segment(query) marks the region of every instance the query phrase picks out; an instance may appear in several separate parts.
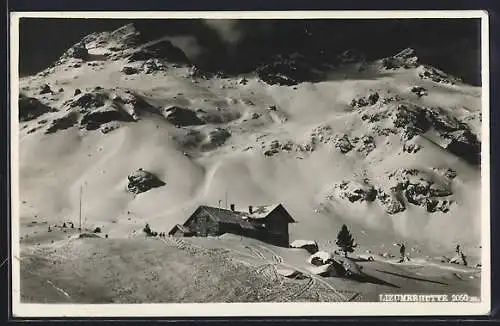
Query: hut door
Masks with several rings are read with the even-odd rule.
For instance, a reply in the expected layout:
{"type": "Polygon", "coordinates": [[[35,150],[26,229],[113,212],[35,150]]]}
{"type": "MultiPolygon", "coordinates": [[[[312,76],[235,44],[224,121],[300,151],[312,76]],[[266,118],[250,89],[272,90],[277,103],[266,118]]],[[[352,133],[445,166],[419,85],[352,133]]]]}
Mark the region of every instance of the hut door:
{"type": "Polygon", "coordinates": [[[200,216],[198,219],[198,235],[201,236],[206,237],[208,234],[208,217],[206,216],[200,216]]]}

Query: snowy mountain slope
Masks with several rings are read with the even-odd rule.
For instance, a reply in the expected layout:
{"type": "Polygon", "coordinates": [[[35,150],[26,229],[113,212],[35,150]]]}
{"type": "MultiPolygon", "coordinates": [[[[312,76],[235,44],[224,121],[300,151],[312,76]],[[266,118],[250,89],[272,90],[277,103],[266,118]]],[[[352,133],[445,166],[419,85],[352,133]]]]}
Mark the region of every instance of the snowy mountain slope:
{"type": "MultiPolygon", "coordinates": [[[[480,240],[480,168],[479,164],[481,112],[480,88],[467,85],[431,67],[420,65],[414,53],[406,51],[387,60],[346,63],[328,69],[320,81],[294,80],[288,86],[266,83],[258,73],[240,76],[204,72],[190,66],[180,50],[166,40],[144,44],[132,24],[116,31],[94,34],[84,39],[86,50],[77,43],[51,67],[40,73],[20,80],[20,94],[36,99],[48,108],[20,118],[20,175],[21,221],[31,221],[34,216],[47,221],[78,220],[79,187],[83,184],[83,214],[88,226],[102,226],[111,237],[129,236],[148,222],[157,229],[167,231],[176,223],[182,223],[198,204],[217,205],[226,198],[238,208],[281,201],[298,222],[291,230],[291,239],[309,238],[323,240],[333,239],[340,225],[346,223],[356,231],[368,231],[366,243],[404,239],[417,242],[432,251],[448,250],[459,243],[474,255],[480,240]],[[134,196],[127,191],[127,175],[139,168],[150,171],[167,184],[134,196]]],[[[266,71],[266,80],[290,80],[287,69],[295,70],[292,62],[278,71],[266,71]]],[[[20,114],[30,111],[20,100],[20,114]]]]}

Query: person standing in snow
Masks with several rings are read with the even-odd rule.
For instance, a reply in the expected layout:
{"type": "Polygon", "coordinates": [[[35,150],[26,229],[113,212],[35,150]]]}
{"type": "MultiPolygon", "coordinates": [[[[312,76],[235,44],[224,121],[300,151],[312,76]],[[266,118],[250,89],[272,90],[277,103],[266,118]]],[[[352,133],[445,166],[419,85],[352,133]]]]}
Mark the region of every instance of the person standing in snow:
{"type": "Polygon", "coordinates": [[[401,263],[405,261],[406,248],[403,242],[399,243],[393,244],[399,246],[400,248],[400,260],[397,262],[401,263]]]}
{"type": "Polygon", "coordinates": [[[457,245],[455,251],[456,251],[456,255],[448,262],[455,264],[461,264],[465,266],[467,266],[468,265],[466,257],[462,251],[460,245],[457,245]]]}

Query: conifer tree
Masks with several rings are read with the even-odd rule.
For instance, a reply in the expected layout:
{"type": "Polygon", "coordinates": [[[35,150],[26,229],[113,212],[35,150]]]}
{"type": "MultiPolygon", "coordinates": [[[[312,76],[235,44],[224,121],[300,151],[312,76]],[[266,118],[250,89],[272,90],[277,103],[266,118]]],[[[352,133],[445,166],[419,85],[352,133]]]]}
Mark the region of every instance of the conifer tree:
{"type": "Polygon", "coordinates": [[[346,225],[344,224],[338,234],[337,237],[336,245],[344,252],[344,255],[346,258],[348,253],[352,253],[357,245],[355,242],[346,225]]]}

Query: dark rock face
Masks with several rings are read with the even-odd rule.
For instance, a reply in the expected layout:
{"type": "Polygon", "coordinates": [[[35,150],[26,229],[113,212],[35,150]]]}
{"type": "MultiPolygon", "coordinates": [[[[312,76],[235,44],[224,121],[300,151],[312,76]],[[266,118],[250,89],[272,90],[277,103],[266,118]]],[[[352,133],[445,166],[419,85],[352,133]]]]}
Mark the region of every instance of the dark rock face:
{"type": "Polygon", "coordinates": [[[196,113],[188,109],[175,106],[171,106],[164,110],[163,115],[169,122],[175,125],[180,126],[201,125],[206,123],[196,115],[196,113]]]}
{"type": "Polygon", "coordinates": [[[356,107],[358,108],[362,107],[376,104],[379,100],[380,99],[380,95],[376,92],[371,92],[368,96],[364,97],[359,97],[352,100],[350,104],[352,107],[356,107]]]}
{"type": "Polygon", "coordinates": [[[359,144],[357,148],[357,151],[365,155],[367,155],[371,152],[376,148],[375,142],[373,136],[369,135],[363,135],[360,140],[359,144]]]}
{"type": "Polygon", "coordinates": [[[427,91],[424,87],[420,86],[414,86],[409,90],[414,93],[419,97],[421,97],[427,95],[427,91]]]}
{"type": "Polygon", "coordinates": [[[140,61],[144,61],[150,59],[163,59],[171,63],[188,64],[190,63],[190,61],[182,50],[175,46],[168,40],[164,40],[142,48],[131,55],[128,60],[129,62],[140,61]]]}
{"type": "Polygon", "coordinates": [[[445,213],[449,212],[454,201],[448,197],[453,195],[450,184],[451,179],[447,179],[439,178],[435,180],[424,172],[414,169],[398,169],[388,174],[389,186],[374,186],[365,178],[363,182],[347,181],[334,185],[339,198],[347,200],[352,203],[361,202],[373,202],[377,200],[387,214],[393,215],[405,211],[408,205],[413,205],[421,207],[430,213],[439,212],[445,213]]]}
{"type": "Polygon", "coordinates": [[[413,142],[412,140],[405,140],[403,144],[403,151],[407,153],[414,154],[421,150],[421,145],[413,142]]]}
{"type": "Polygon", "coordinates": [[[404,211],[406,208],[404,203],[401,199],[400,200],[396,194],[390,193],[390,194],[384,191],[383,189],[379,188],[377,192],[377,198],[387,213],[392,215],[404,211]]]}
{"type": "Polygon", "coordinates": [[[411,48],[406,48],[400,52],[395,55],[394,56],[382,59],[382,64],[384,68],[389,70],[402,68],[407,69],[416,67],[418,63],[418,58],[415,50],[411,48]]]}
{"type": "Polygon", "coordinates": [[[390,191],[396,192],[403,195],[407,202],[414,205],[423,207],[429,212],[433,212],[440,211],[444,213],[448,212],[453,201],[446,199],[441,199],[438,197],[445,197],[450,196],[453,194],[448,183],[432,182],[426,175],[419,171],[414,169],[398,169],[389,174],[389,178],[393,184],[390,191]]]}
{"type": "Polygon", "coordinates": [[[128,184],[127,188],[129,192],[136,194],[142,193],[154,188],[160,187],[165,185],[165,183],[153,174],[140,168],[132,173],[128,176],[128,184]]]}
{"type": "Polygon", "coordinates": [[[456,77],[451,76],[435,68],[427,66],[422,66],[422,69],[420,73],[419,71],[419,77],[423,79],[429,79],[437,83],[449,84],[452,85],[460,81],[460,79],[456,77]]]}
{"type": "Polygon", "coordinates": [[[315,72],[313,67],[300,55],[284,57],[280,55],[275,57],[273,61],[262,65],[257,68],[256,71],[260,79],[268,84],[273,85],[275,84],[283,86],[291,86],[308,81],[318,81],[325,77],[321,73],[315,72]]]}
{"type": "Polygon", "coordinates": [[[437,107],[423,107],[407,103],[403,104],[399,104],[393,109],[379,111],[367,110],[361,115],[361,119],[371,124],[370,128],[378,135],[400,134],[403,142],[403,151],[410,153],[417,153],[422,147],[413,141],[414,137],[418,135],[424,136],[427,131],[432,130],[436,132],[443,142],[442,147],[447,150],[474,165],[479,165],[481,160],[481,143],[472,131],[470,126],[466,122],[461,121],[449,114],[444,109],[437,107]],[[376,123],[387,118],[391,120],[393,128],[382,128],[376,123]]]}
{"type": "Polygon", "coordinates": [[[462,158],[468,162],[474,165],[481,165],[481,144],[475,135],[469,130],[460,130],[449,133],[445,136],[450,139],[450,142],[446,148],[448,150],[454,154],[462,158]]]}
{"type": "Polygon", "coordinates": [[[65,54],[63,54],[62,58],[71,58],[85,60],[83,61],[88,60],[89,56],[89,54],[84,42],[80,42],[76,44],[75,44],[70,48],[67,50],[65,54]]]}
{"type": "Polygon", "coordinates": [[[69,113],[63,117],[56,119],[54,119],[49,127],[45,132],[46,134],[50,134],[55,132],[61,130],[67,129],[75,125],[78,121],[78,114],[75,112],[71,112],[69,113]]]}
{"type": "Polygon", "coordinates": [[[100,126],[100,131],[104,134],[106,134],[112,132],[112,131],[117,129],[121,126],[120,125],[119,123],[115,121],[110,121],[112,122],[105,123],[100,126]]]}
{"type": "Polygon", "coordinates": [[[100,128],[104,124],[114,121],[131,121],[131,117],[124,114],[124,113],[115,109],[110,108],[109,110],[98,110],[89,112],[83,116],[80,122],[82,127],[88,130],[95,130],[100,128]]]}
{"type": "Polygon", "coordinates": [[[142,66],[142,69],[144,73],[149,74],[165,69],[165,66],[157,59],[149,59],[145,61],[142,66]]]}
{"type": "Polygon", "coordinates": [[[131,75],[136,74],[138,73],[138,69],[130,66],[125,66],[122,68],[122,72],[127,75],[131,75]]]}
{"type": "Polygon", "coordinates": [[[373,202],[377,196],[377,192],[372,185],[366,184],[360,184],[358,183],[344,181],[335,187],[338,188],[340,197],[349,200],[351,203],[356,202],[362,202],[364,201],[369,202],[373,202]]]}
{"type": "MultiPolygon", "coordinates": [[[[83,94],[65,103],[69,109],[82,115],[80,122],[80,126],[88,130],[94,130],[99,129],[101,125],[116,121],[136,121],[138,118],[136,111],[141,110],[148,110],[152,108],[146,101],[127,90],[105,90],[98,85],[94,90],[83,94]]],[[[117,128],[103,128],[104,133],[117,128]]]]}
{"type": "Polygon", "coordinates": [[[392,120],[394,127],[403,129],[404,135],[407,140],[411,139],[415,136],[419,134],[425,133],[432,125],[427,116],[426,112],[417,107],[409,107],[405,105],[399,105],[393,115],[392,120]]]}
{"type": "Polygon", "coordinates": [[[38,99],[24,96],[25,95],[20,95],[18,100],[19,116],[19,121],[23,122],[33,120],[46,113],[56,111],[56,110],[40,102],[38,99]]]}
{"type": "Polygon", "coordinates": [[[337,135],[334,140],[334,144],[335,148],[341,152],[341,153],[346,154],[354,149],[358,152],[364,155],[367,155],[375,149],[376,145],[374,137],[370,135],[363,135],[360,137],[354,137],[350,138],[346,133],[341,135],[337,135]]]}
{"type": "Polygon", "coordinates": [[[48,84],[45,84],[41,86],[39,94],[41,95],[51,93],[49,94],[53,93],[53,92],[48,84]]]}
{"type": "Polygon", "coordinates": [[[338,149],[341,153],[345,154],[351,151],[354,147],[350,140],[348,136],[344,134],[342,137],[339,137],[335,139],[335,148],[338,149]]]}
{"type": "Polygon", "coordinates": [[[203,143],[201,149],[204,150],[209,150],[213,149],[222,145],[231,137],[231,133],[227,130],[223,128],[217,128],[208,133],[207,140],[204,144],[203,143]]]}
{"type": "Polygon", "coordinates": [[[93,92],[91,93],[86,93],[82,95],[75,100],[71,101],[70,106],[71,107],[92,108],[98,108],[104,106],[106,102],[107,98],[108,97],[104,94],[93,92]]]}
{"type": "Polygon", "coordinates": [[[213,73],[207,70],[201,68],[197,66],[191,66],[189,72],[189,76],[192,78],[209,79],[215,76],[213,73]]]}
{"type": "Polygon", "coordinates": [[[428,117],[433,126],[444,139],[448,140],[448,144],[445,148],[452,153],[460,157],[473,165],[479,165],[481,162],[481,143],[475,134],[473,133],[468,125],[444,113],[443,109],[437,108],[427,109],[427,110],[428,117]]]}

